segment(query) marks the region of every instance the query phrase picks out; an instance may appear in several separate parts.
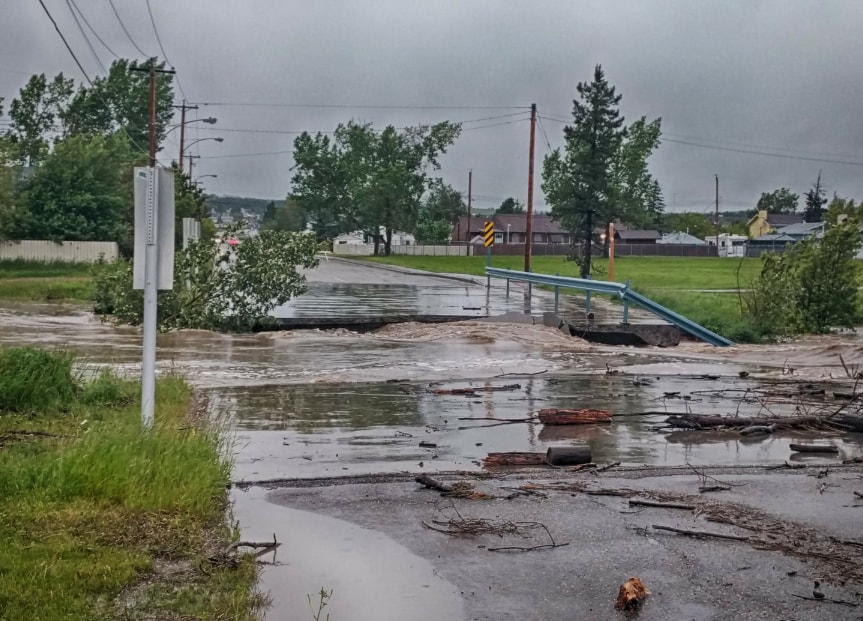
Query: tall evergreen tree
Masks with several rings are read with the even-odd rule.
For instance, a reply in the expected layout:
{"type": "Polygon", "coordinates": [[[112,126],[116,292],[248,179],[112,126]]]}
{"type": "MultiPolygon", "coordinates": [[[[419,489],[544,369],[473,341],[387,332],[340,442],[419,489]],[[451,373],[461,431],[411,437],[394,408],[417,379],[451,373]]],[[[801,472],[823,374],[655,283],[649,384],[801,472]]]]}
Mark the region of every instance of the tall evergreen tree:
{"type": "Polygon", "coordinates": [[[805,195],[804,221],[809,222],[822,222],[824,215],[824,205],[828,202],[821,184],[821,172],[820,170],[817,179],[814,185],[805,195]]]}
{"type": "Polygon", "coordinates": [[[613,167],[625,135],[624,120],[618,108],[621,97],[607,81],[601,66],[596,65],[592,82],[577,84],[579,99],[573,101],[573,122],[564,129],[565,148],[562,154],[558,148],[547,156],[544,161],[542,188],[552,208],[552,215],[579,239],[590,233],[584,230],[587,212],[592,211],[594,225],[606,225],[615,216],[613,167]]]}
{"type": "Polygon", "coordinates": [[[659,228],[663,216],[665,211],[665,203],[660,184],[657,180],[653,180],[647,191],[645,208],[646,212],[646,218],[645,225],[655,228],[659,228]]]}

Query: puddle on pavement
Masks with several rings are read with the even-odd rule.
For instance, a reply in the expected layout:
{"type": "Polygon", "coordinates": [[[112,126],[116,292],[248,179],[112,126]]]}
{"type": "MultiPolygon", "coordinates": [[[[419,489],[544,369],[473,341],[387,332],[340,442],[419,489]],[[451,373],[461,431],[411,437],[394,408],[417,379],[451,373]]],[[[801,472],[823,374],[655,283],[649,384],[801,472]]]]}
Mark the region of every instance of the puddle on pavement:
{"type": "MultiPolygon", "coordinates": [[[[465,616],[457,588],[440,577],[432,564],[381,533],[324,515],[290,508],[269,502],[264,490],[236,491],[232,494],[234,518],[241,524],[243,540],[268,541],[274,536],[283,544],[276,550],[275,565],[263,565],[261,589],[272,598],[272,605],[266,612],[266,621],[308,621],[311,617],[308,595],[316,613],[320,590],[332,591],[332,595],[321,619],[328,618],[355,621],[436,621],[443,619],[457,621],[465,616]]],[[[262,557],[262,561],[272,561],[273,554],[262,557]]]]}
{"type": "MultiPolygon", "coordinates": [[[[223,389],[209,391],[213,410],[232,418],[240,451],[237,458],[235,478],[248,480],[288,477],[314,477],[425,470],[480,470],[480,460],[491,451],[545,451],[549,446],[588,442],[595,462],[619,461],[629,465],[681,465],[685,464],[740,465],[782,463],[792,455],[788,444],[826,435],[796,430],[745,439],[735,432],[697,432],[661,429],[667,414],[680,413],[766,415],[762,402],[739,403],[739,398],[760,384],[728,377],[718,380],[687,376],[653,376],[649,385],[635,385],[633,376],[593,375],[566,378],[514,379],[447,383],[443,387],[476,387],[477,396],[433,394],[426,384],[321,384],[223,389]],[[557,427],[528,423],[498,425],[499,419],[523,419],[543,408],[598,408],[612,411],[613,424],[557,427]],[[485,392],[484,388],[520,383],[518,390],[485,392]],[[422,448],[420,442],[435,445],[422,448]]],[[[859,455],[863,449],[863,434],[837,432],[829,435],[843,458],[859,455]]],[[[770,412],[788,416],[795,410],[795,398],[771,401],[770,412]]],[[[825,456],[793,457],[818,462],[825,456]]]]}

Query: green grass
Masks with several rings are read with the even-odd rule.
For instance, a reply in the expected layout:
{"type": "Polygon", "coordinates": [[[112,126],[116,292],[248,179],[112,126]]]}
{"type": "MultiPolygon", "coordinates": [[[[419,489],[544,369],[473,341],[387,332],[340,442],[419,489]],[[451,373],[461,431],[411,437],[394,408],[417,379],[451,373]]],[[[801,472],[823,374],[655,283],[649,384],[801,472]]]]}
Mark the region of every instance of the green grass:
{"type": "MultiPolygon", "coordinates": [[[[697,258],[673,257],[617,257],[614,267],[614,281],[620,282],[630,281],[633,288],[674,311],[732,340],[739,342],[759,342],[770,336],[759,332],[742,310],[738,295],[731,293],[701,293],[697,289],[736,289],[739,283],[742,288],[748,288],[760,272],[761,261],[757,259],[697,258]]],[[[448,257],[392,256],[388,257],[371,257],[369,261],[431,271],[485,275],[486,257],[448,257]]],[[[561,257],[532,257],[532,268],[534,272],[580,277],[578,265],[561,257]]],[[[502,257],[492,257],[492,266],[508,269],[523,270],[523,257],[502,257]]],[[[598,259],[594,261],[596,279],[607,279],[608,260],[598,259]]]]}
{"type": "MultiPolygon", "coordinates": [[[[738,267],[741,286],[747,287],[760,271],[761,262],[757,259],[700,258],[676,257],[617,257],[614,266],[614,281],[619,282],[631,281],[632,286],[642,290],[675,289],[729,289],[738,287],[738,267]]],[[[371,261],[429,271],[485,275],[486,257],[451,257],[391,256],[367,258],[371,261]]],[[[532,257],[532,269],[536,272],[574,277],[580,276],[579,266],[563,257],[538,257],[532,257]]],[[[523,270],[524,260],[522,256],[492,256],[491,263],[493,267],[523,270]]],[[[604,259],[595,259],[594,279],[607,280],[608,262],[604,259]]]]}
{"type": "MultiPolygon", "coordinates": [[[[156,427],[150,432],[140,431],[139,384],[104,373],[85,383],[74,381],[74,396],[44,409],[17,408],[27,413],[0,410],[0,541],[0,620],[115,619],[252,619],[260,600],[254,591],[256,567],[249,559],[213,565],[205,557],[225,545],[232,535],[224,520],[230,465],[222,456],[220,435],[201,430],[189,422],[190,388],[181,378],[169,378],[157,382],[156,427]],[[173,567],[171,576],[158,570],[167,565],[173,567]]],[[[47,384],[70,359],[67,354],[55,353],[56,360],[38,385],[47,384]]],[[[34,350],[5,350],[4,359],[35,360],[34,350]]],[[[16,382],[20,369],[10,381],[8,366],[0,368],[0,386],[16,382]]]]}
{"type": "Polygon", "coordinates": [[[21,278],[84,277],[89,275],[91,264],[87,263],[47,262],[19,260],[5,260],[0,262],[0,279],[13,278],[21,278]]]}
{"type": "Polygon", "coordinates": [[[56,301],[60,300],[89,301],[94,298],[94,287],[90,273],[91,265],[81,263],[42,262],[15,260],[13,261],[0,261],[0,298],[37,301],[56,301]]]}

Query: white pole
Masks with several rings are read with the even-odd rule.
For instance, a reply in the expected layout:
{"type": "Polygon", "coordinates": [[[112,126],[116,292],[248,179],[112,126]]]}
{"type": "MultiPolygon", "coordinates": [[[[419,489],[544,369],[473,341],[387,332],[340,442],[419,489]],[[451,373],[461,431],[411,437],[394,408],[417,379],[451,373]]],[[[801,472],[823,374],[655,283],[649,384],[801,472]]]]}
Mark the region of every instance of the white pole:
{"type": "Polygon", "coordinates": [[[145,429],[151,429],[154,421],[157,316],[158,289],[157,285],[158,271],[157,200],[158,192],[157,169],[151,166],[148,171],[146,202],[146,237],[144,258],[145,264],[143,339],[142,366],[142,424],[145,429]]]}

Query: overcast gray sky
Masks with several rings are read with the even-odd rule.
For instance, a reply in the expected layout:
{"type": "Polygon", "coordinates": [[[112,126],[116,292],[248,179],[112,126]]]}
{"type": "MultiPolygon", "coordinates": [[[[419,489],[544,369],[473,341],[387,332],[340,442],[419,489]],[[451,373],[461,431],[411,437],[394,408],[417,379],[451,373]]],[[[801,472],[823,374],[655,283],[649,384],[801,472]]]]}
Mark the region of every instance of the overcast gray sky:
{"type": "MultiPolygon", "coordinates": [[[[208,192],[282,199],[289,190],[293,133],[250,133],[333,129],[338,122],[353,119],[400,126],[444,120],[465,121],[466,130],[442,162],[441,176],[457,188],[466,191],[468,170],[473,168],[475,205],[495,206],[507,196],[526,198],[529,125],[525,108],[535,101],[551,146],[561,145],[563,124],[550,118],[568,120],[577,82],[591,79],[593,66],[599,63],[623,97],[622,111],[627,118],[662,116],[664,140],[650,166],[662,185],[669,208],[705,211],[712,207],[714,174],[720,175],[721,209],[752,208],[760,193],[785,185],[803,195],[820,171],[828,191],[863,199],[863,88],[860,35],[863,7],[861,0],[595,0],[522,1],[518,0],[150,0],[159,36],[188,101],[201,102],[200,115],[218,117],[218,125],[191,129],[187,139],[221,136],[225,142],[204,141],[191,148],[203,156],[195,173],[219,175],[205,180],[208,192]],[[783,154],[777,157],[740,151],[783,154]]],[[[11,100],[32,72],[83,78],[36,0],[1,0],[0,5],[0,95],[11,100]]],[[[92,27],[112,50],[123,57],[140,58],[106,0],[75,0],[92,27]]],[[[149,55],[162,56],[143,0],[113,0],[133,40],[149,55]]],[[[91,77],[102,72],[73,21],[66,0],[44,0],[91,77]]],[[[541,161],[548,148],[545,133],[537,128],[536,204],[542,207],[541,161]]],[[[101,61],[108,66],[114,57],[90,34],[101,61]]],[[[176,131],[160,159],[176,157],[176,131]]]]}

